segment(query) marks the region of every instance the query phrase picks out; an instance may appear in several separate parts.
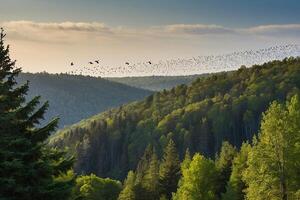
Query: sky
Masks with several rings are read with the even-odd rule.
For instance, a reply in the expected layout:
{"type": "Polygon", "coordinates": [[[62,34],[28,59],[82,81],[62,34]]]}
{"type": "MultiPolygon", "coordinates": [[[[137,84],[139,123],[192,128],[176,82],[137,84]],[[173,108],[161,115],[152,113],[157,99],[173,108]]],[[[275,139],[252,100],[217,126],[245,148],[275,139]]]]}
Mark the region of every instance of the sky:
{"type": "Polygon", "coordinates": [[[7,42],[11,47],[11,53],[23,70],[33,72],[47,71],[52,73],[70,71],[70,61],[83,66],[90,60],[101,59],[103,65],[110,67],[116,67],[122,65],[126,62],[144,62],[150,60],[156,61],[177,58],[185,58],[202,55],[212,55],[252,49],[256,49],[285,44],[300,44],[300,2],[295,0],[166,0],[41,0],[0,0],[0,26],[5,28],[7,35],[7,42]]]}

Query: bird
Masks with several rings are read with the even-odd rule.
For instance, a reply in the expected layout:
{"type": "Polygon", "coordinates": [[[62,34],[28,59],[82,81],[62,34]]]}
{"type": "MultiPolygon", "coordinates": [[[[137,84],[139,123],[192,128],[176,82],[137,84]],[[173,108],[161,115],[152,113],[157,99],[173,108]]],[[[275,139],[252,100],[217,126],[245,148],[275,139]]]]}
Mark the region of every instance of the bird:
{"type": "Polygon", "coordinates": [[[93,64],[93,62],[89,62],[89,64],[93,64]]]}
{"type": "Polygon", "coordinates": [[[72,66],[75,64],[72,62],[69,64],[72,66]]]}
{"type": "Polygon", "coordinates": [[[147,62],[151,65],[153,63],[150,61],[147,62]]]}
{"type": "Polygon", "coordinates": [[[99,64],[99,60],[95,60],[96,63],[99,64]]]}
{"type": "Polygon", "coordinates": [[[127,65],[129,65],[129,62],[124,63],[127,65]]]}

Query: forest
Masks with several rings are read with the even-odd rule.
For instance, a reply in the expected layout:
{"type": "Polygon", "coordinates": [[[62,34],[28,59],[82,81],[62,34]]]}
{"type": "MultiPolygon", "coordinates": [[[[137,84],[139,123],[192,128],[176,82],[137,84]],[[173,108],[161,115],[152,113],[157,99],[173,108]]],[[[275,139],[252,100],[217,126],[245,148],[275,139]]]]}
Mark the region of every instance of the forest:
{"type": "Polygon", "coordinates": [[[134,87],[142,88],[143,89],[153,91],[160,91],[166,89],[171,89],[176,86],[182,84],[189,84],[192,82],[196,79],[200,77],[208,76],[210,74],[198,74],[200,75],[179,76],[149,76],[129,77],[112,77],[104,78],[113,82],[117,82],[134,87]]]}
{"type": "Polygon", "coordinates": [[[280,61],[274,61],[249,68],[242,66],[239,70],[232,72],[226,72],[203,78],[199,78],[190,85],[180,85],[172,89],[155,93],[140,101],[132,103],[104,112],[59,131],[49,141],[50,145],[61,148],[67,148],[70,154],[74,154],[77,158],[74,168],[77,173],[84,174],[94,173],[99,176],[121,179],[125,178],[129,170],[135,169],[146,148],[150,144],[155,147],[158,157],[162,156],[163,150],[170,139],[174,141],[178,150],[180,161],[184,158],[186,148],[193,154],[199,152],[207,157],[214,158],[216,153],[220,150],[223,141],[227,141],[238,149],[244,141],[250,141],[259,130],[262,113],[266,111],[271,102],[276,101],[283,103],[299,92],[300,80],[300,58],[291,58],[280,61]]]}
{"type": "Polygon", "coordinates": [[[28,99],[27,94],[30,90],[29,83],[18,84],[17,77],[21,72],[21,68],[16,67],[16,62],[10,58],[9,47],[4,44],[5,35],[3,29],[0,34],[0,189],[0,200],[24,200],[39,199],[48,200],[73,199],[94,200],[98,199],[111,200],[212,200],[242,199],[257,200],[273,199],[284,200],[300,198],[300,100],[299,94],[300,76],[300,58],[287,58],[281,61],[274,61],[249,68],[243,66],[237,71],[220,73],[206,77],[199,78],[189,85],[180,85],[172,89],[154,93],[142,100],[124,105],[99,114],[59,131],[53,135],[58,125],[59,119],[55,117],[44,124],[44,116],[49,106],[49,102],[43,102],[39,96],[28,99]]]}
{"type": "Polygon", "coordinates": [[[45,115],[45,122],[49,120],[53,117],[60,117],[59,126],[61,128],[76,123],[85,118],[90,117],[98,113],[129,102],[139,100],[151,94],[152,92],[145,90],[106,80],[106,79],[80,75],[58,74],[51,74],[44,72],[42,73],[20,73],[16,79],[19,85],[21,85],[29,81],[30,90],[28,92],[27,99],[31,99],[35,96],[41,96],[41,102],[49,101],[50,106],[49,109],[45,115]]]}

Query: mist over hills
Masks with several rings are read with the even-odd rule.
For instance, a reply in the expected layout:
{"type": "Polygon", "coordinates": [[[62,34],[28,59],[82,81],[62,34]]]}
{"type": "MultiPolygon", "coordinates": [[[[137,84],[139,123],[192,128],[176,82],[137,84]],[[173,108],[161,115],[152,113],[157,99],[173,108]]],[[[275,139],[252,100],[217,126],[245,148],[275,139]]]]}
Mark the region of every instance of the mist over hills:
{"type": "Polygon", "coordinates": [[[112,78],[114,77],[104,78],[111,81],[117,82],[131,86],[140,88],[153,91],[159,91],[165,89],[170,89],[176,86],[183,84],[189,84],[196,79],[200,77],[208,76],[210,74],[198,74],[200,75],[179,76],[154,76],[134,77],[118,77],[112,78]]]}
{"type": "Polygon", "coordinates": [[[145,90],[110,81],[105,79],[99,78],[76,75],[38,73],[33,74],[31,73],[22,73],[18,76],[17,80],[19,84],[25,83],[28,79],[30,82],[29,87],[30,87],[27,98],[28,100],[35,96],[40,95],[43,101],[49,100],[50,107],[45,116],[46,121],[56,116],[60,117],[59,126],[60,128],[78,122],[83,119],[89,117],[98,113],[123,104],[141,99],[146,96],[150,95],[152,92],[145,90]]]}

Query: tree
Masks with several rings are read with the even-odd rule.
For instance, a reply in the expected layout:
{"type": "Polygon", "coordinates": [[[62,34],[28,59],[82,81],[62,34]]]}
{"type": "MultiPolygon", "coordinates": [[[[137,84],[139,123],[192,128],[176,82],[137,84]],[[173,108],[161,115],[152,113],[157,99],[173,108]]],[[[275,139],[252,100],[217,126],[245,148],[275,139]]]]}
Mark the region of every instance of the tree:
{"type": "Polygon", "coordinates": [[[50,133],[56,129],[58,118],[54,119],[46,125],[41,127],[39,123],[48,107],[48,102],[44,103],[41,107],[37,108],[40,101],[40,97],[35,97],[28,102],[25,101],[25,96],[28,90],[28,82],[21,86],[17,86],[16,78],[22,69],[15,67],[15,61],[10,60],[9,51],[9,46],[4,46],[4,39],[5,35],[3,29],[1,29],[0,38],[0,186],[0,199],[18,200],[45,199],[43,200],[54,199],[67,199],[71,191],[74,179],[74,176],[72,172],[67,173],[73,164],[73,158],[66,159],[64,152],[53,149],[46,146],[46,141],[50,133]]]}
{"type": "Polygon", "coordinates": [[[180,186],[175,194],[173,199],[178,200],[216,200],[216,188],[215,183],[216,185],[217,170],[213,161],[209,159],[207,159],[203,156],[198,153],[194,155],[192,160],[188,168],[184,169],[182,173],[183,175],[180,181],[180,186]]]}
{"type": "Polygon", "coordinates": [[[222,145],[220,153],[217,157],[216,160],[216,167],[218,171],[219,175],[218,177],[218,181],[217,185],[218,185],[217,189],[217,193],[220,198],[222,196],[220,195],[226,191],[226,185],[229,179],[231,174],[232,164],[234,158],[236,154],[236,148],[232,146],[229,142],[226,141],[222,143],[222,145]]]}
{"type": "Polygon", "coordinates": [[[143,179],[142,185],[145,189],[147,192],[150,199],[158,199],[159,195],[159,191],[158,193],[159,187],[158,183],[159,179],[159,162],[157,156],[155,152],[153,152],[148,168],[143,179]]]}
{"type": "Polygon", "coordinates": [[[226,193],[222,195],[222,200],[243,200],[245,195],[244,191],[246,188],[245,182],[242,179],[242,174],[247,167],[247,163],[248,155],[251,149],[251,145],[248,143],[243,143],[240,150],[237,154],[233,161],[231,175],[226,187],[226,193]]]}
{"type": "Polygon", "coordinates": [[[129,172],[126,179],[124,183],[123,189],[120,194],[118,198],[120,200],[133,200],[137,199],[135,191],[136,184],[135,186],[136,179],[135,175],[133,171],[129,171],[129,172]]]}
{"type": "Polygon", "coordinates": [[[177,186],[181,175],[180,166],[180,162],[178,154],[174,143],[173,140],[170,140],[164,151],[164,153],[159,172],[159,180],[160,194],[165,196],[167,199],[171,199],[172,195],[172,193],[176,192],[177,186]]]}
{"type": "Polygon", "coordinates": [[[148,145],[148,146],[145,150],[144,154],[140,160],[137,167],[136,173],[135,188],[136,198],[139,200],[150,200],[157,199],[159,198],[158,187],[158,182],[159,162],[154,148],[152,145],[148,145]]]}
{"type": "Polygon", "coordinates": [[[280,104],[276,102],[272,103],[269,108],[263,116],[260,132],[257,139],[254,139],[254,145],[249,154],[249,157],[247,163],[249,167],[248,167],[243,174],[243,179],[247,184],[246,195],[247,199],[277,199],[284,200],[296,198],[297,190],[299,196],[299,191],[300,185],[299,181],[300,157],[300,148],[299,150],[300,139],[299,135],[300,131],[300,106],[299,97],[295,96],[291,100],[286,106],[280,104]]]}
{"type": "Polygon", "coordinates": [[[85,200],[117,200],[119,194],[122,188],[121,182],[107,178],[100,178],[93,174],[92,174],[88,176],[81,176],[76,179],[76,185],[73,192],[74,198],[85,200]]]}

